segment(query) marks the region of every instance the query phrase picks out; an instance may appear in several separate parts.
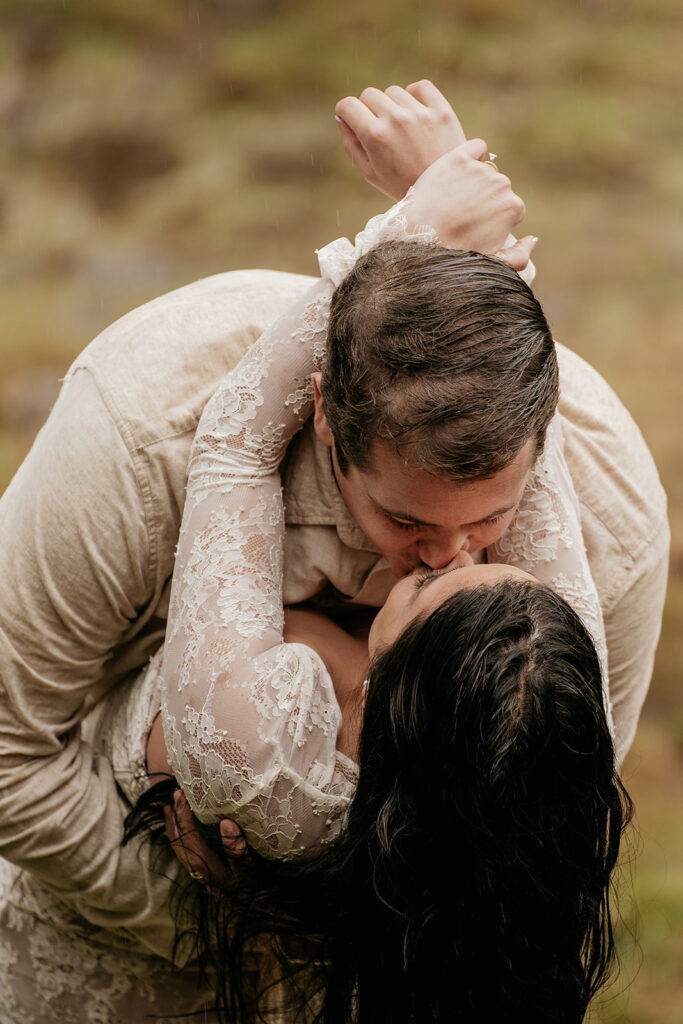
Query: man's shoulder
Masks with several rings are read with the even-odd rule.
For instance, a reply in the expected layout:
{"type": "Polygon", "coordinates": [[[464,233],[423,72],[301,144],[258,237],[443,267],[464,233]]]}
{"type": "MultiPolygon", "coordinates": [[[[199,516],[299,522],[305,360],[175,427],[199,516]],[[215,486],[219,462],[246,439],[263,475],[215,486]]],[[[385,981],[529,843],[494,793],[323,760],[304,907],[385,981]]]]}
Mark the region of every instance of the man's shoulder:
{"type": "Polygon", "coordinates": [[[558,345],[560,376],[559,412],[562,419],[566,458],[581,506],[582,524],[591,563],[602,564],[605,576],[610,576],[616,587],[621,573],[629,571],[647,549],[657,546],[659,539],[667,533],[666,514],[666,499],[653,459],[638,427],[623,404],[601,375],[576,353],[558,345]]]}
{"type": "Polygon", "coordinates": [[[100,333],[78,358],[70,372],[86,368],[92,375],[112,416],[120,423],[140,447],[151,444],[166,437],[194,429],[203,408],[223,376],[232,369],[260,333],[309,287],[313,279],[303,275],[267,270],[230,271],[201,279],[154,299],[127,314],[100,333]]]}

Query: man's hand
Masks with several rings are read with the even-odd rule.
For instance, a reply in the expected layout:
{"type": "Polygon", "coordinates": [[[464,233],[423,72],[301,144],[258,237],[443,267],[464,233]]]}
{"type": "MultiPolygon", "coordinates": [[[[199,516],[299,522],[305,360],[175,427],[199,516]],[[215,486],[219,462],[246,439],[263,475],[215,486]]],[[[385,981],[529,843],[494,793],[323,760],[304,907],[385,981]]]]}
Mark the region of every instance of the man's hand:
{"type": "Polygon", "coordinates": [[[221,841],[226,857],[222,857],[212,850],[200,832],[189,804],[181,789],[177,789],[174,795],[174,806],[164,808],[166,832],[172,847],[179,861],[192,877],[204,884],[222,885],[231,880],[233,870],[230,859],[241,856],[247,851],[246,842],[239,826],[228,817],[220,822],[221,841]]]}
{"type": "Polygon", "coordinates": [[[425,80],[410,85],[405,89],[393,85],[383,92],[375,88],[367,88],[357,97],[346,97],[338,102],[335,109],[346,153],[368,182],[394,200],[401,199],[423,172],[440,157],[466,141],[461,125],[450,104],[431,82],[425,80]]]}

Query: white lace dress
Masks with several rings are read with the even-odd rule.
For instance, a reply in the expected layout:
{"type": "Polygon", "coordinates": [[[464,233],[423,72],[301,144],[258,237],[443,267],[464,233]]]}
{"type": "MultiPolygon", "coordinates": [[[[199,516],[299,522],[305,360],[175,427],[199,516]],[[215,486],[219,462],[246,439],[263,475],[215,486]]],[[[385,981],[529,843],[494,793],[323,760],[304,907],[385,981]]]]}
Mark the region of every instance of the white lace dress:
{"type": "MultiPolygon", "coordinates": [[[[283,510],[279,463],[289,441],[311,410],[310,375],[323,356],[329,301],[334,288],[360,254],[382,239],[406,236],[402,203],[385,215],[372,221],[355,243],[336,242],[319,253],[323,279],[283,318],[266,331],[216,393],[203,414],[193,448],[166,645],[136,682],[107,698],[84,725],[92,743],[114,766],[123,794],[133,803],[143,786],[144,749],[151,721],[161,705],[170,760],[197,816],[207,823],[229,814],[240,822],[252,846],[268,857],[294,857],[320,848],[337,837],[356,783],[357,767],[335,749],[340,715],[330,677],[318,655],[304,645],[283,643],[282,573],[283,510]]],[[[30,876],[0,861],[0,1024],[127,1024],[153,1017],[163,1021],[196,1008],[204,1001],[191,966],[175,971],[163,958],[130,951],[123,935],[96,929],[30,876]]],[[[593,634],[604,661],[603,625],[581,538],[577,503],[563,457],[559,421],[552,423],[544,455],[532,473],[517,515],[502,540],[487,553],[490,560],[515,562],[555,588],[573,604],[593,634]]]]}

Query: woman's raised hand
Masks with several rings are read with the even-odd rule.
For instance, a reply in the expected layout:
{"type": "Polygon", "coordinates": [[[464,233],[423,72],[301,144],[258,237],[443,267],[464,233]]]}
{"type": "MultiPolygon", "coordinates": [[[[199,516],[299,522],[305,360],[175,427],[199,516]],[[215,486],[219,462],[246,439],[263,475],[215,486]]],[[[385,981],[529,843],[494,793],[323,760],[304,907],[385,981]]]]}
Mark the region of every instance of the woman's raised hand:
{"type": "Polygon", "coordinates": [[[346,97],[338,102],[335,109],[346,153],[368,182],[394,200],[401,199],[423,172],[442,155],[465,142],[465,136],[459,121],[449,102],[431,82],[425,80],[410,85],[405,89],[393,85],[384,91],[368,87],[357,97],[346,97]]]}
{"type": "Polygon", "coordinates": [[[510,180],[487,161],[488,147],[481,138],[466,141],[461,125],[450,104],[432,83],[426,80],[401,88],[393,85],[384,91],[369,87],[357,97],[345,97],[335,107],[347,154],[369,183],[395,200],[402,198],[410,187],[414,185],[414,193],[405,210],[410,230],[417,231],[423,227],[434,227],[441,245],[495,254],[518,270],[525,268],[536,240],[529,236],[512,246],[505,248],[510,232],[525,216],[524,202],[513,192],[510,180]]]}
{"type": "Polygon", "coordinates": [[[449,247],[474,250],[484,253],[497,253],[505,243],[512,230],[525,216],[525,207],[521,198],[513,192],[510,180],[485,159],[487,152],[486,142],[480,139],[471,139],[438,159],[420,175],[414,185],[412,195],[405,209],[409,227],[415,232],[425,225],[434,228],[441,244],[449,247]]]}

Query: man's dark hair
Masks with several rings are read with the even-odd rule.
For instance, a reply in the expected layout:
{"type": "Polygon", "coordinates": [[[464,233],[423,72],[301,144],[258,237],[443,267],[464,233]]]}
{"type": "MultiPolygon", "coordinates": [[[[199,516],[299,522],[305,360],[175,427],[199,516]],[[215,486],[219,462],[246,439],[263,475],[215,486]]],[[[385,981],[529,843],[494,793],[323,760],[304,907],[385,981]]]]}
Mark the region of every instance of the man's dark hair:
{"type": "Polygon", "coordinates": [[[405,461],[435,474],[459,481],[488,478],[508,465],[531,437],[536,438],[536,456],[542,451],[545,433],[558,401],[558,368],[553,338],[539,302],[517,273],[497,258],[414,242],[397,242],[380,244],[363,257],[333,294],[328,334],[328,350],[322,378],[323,407],[334,438],[337,458],[343,474],[352,465],[362,470],[369,470],[375,440],[391,441],[405,461]]]}

